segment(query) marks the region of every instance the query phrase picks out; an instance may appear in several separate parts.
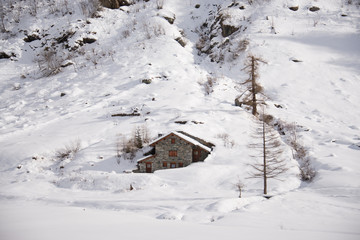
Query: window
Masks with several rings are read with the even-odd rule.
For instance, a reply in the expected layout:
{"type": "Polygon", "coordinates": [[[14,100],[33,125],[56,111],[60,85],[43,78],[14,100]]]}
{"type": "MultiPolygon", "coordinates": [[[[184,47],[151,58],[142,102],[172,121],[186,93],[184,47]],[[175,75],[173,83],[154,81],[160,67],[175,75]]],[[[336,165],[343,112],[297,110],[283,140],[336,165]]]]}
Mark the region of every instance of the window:
{"type": "Polygon", "coordinates": [[[172,157],[177,157],[177,151],[175,150],[170,150],[169,152],[169,156],[172,157]]]}
{"type": "Polygon", "coordinates": [[[166,168],[167,168],[167,162],[163,162],[163,167],[166,168]]]}
{"type": "Polygon", "coordinates": [[[170,168],[176,168],[176,163],[171,163],[170,166],[170,168]]]}
{"type": "Polygon", "coordinates": [[[175,138],[171,138],[171,144],[175,144],[175,138]]]}
{"type": "Polygon", "coordinates": [[[178,167],[183,167],[183,163],[178,163],[178,167]]]}
{"type": "Polygon", "coordinates": [[[194,155],[198,155],[198,151],[196,149],[194,152],[194,155]]]}

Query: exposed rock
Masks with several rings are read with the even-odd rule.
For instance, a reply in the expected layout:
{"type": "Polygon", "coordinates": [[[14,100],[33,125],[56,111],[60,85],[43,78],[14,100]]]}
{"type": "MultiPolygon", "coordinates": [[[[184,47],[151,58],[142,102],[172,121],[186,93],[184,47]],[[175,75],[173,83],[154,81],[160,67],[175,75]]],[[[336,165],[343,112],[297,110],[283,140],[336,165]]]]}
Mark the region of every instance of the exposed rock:
{"type": "Polygon", "coordinates": [[[242,103],[239,98],[236,98],[235,101],[235,106],[237,106],[241,107],[242,105],[242,103]]]}
{"type": "Polygon", "coordinates": [[[121,7],[122,6],[130,6],[131,4],[129,0],[100,0],[101,5],[104,7],[112,9],[117,9],[121,7]]]}
{"type": "Polygon", "coordinates": [[[176,124],[182,124],[183,125],[187,123],[187,121],[175,121],[176,124]]]}
{"type": "Polygon", "coordinates": [[[136,113],[134,112],[132,113],[124,113],[112,114],[111,117],[120,117],[135,116],[140,116],[140,113],[136,113]]]}
{"type": "Polygon", "coordinates": [[[83,46],[85,44],[91,44],[95,42],[97,40],[93,38],[84,38],[80,40],[77,40],[76,42],[79,46],[83,46]]]}
{"type": "Polygon", "coordinates": [[[196,4],[195,7],[196,9],[200,8],[200,4],[196,4]]]}
{"type": "Polygon", "coordinates": [[[21,89],[21,87],[20,83],[14,83],[13,85],[13,89],[14,91],[17,90],[21,89]]]}
{"type": "Polygon", "coordinates": [[[240,4],[238,3],[232,2],[231,5],[228,6],[228,8],[235,7],[233,6],[238,6],[240,4]]]}
{"type": "Polygon", "coordinates": [[[230,25],[224,23],[226,19],[226,16],[222,15],[220,15],[218,19],[220,18],[220,24],[222,32],[222,36],[224,37],[228,37],[229,36],[238,30],[239,30],[239,28],[234,26],[230,25]]]}
{"type": "Polygon", "coordinates": [[[0,59],[9,59],[11,56],[4,52],[0,52],[0,59]]]}
{"type": "Polygon", "coordinates": [[[318,11],[321,9],[319,7],[313,6],[309,8],[309,11],[314,12],[318,11]]]}
{"type": "Polygon", "coordinates": [[[158,16],[160,16],[164,18],[166,20],[171,24],[173,24],[174,23],[176,18],[175,14],[169,11],[161,10],[160,10],[158,14],[158,16]]]}
{"type": "Polygon", "coordinates": [[[152,83],[152,79],[144,79],[140,82],[147,84],[151,84],[152,83]]]}
{"type": "Polygon", "coordinates": [[[60,97],[63,97],[67,94],[63,92],[62,92],[60,95],[60,97]]]}
{"type": "Polygon", "coordinates": [[[83,43],[88,44],[89,44],[93,43],[97,40],[93,38],[83,38],[82,42],[83,40],[83,43]]]}
{"type": "Polygon", "coordinates": [[[293,11],[297,11],[299,8],[299,6],[293,6],[288,8],[293,11]]]}
{"type": "Polygon", "coordinates": [[[23,40],[26,42],[31,42],[36,40],[40,40],[41,39],[38,35],[34,34],[30,35],[27,35],[23,40]]]}
{"type": "Polygon", "coordinates": [[[175,20],[175,16],[174,18],[168,17],[164,17],[164,19],[165,19],[171,24],[173,24],[175,20]]]}
{"type": "Polygon", "coordinates": [[[76,32],[68,31],[66,32],[61,36],[55,39],[57,42],[58,43],[60,44],[61,43],[67,42],[69,38],[71,38],[75,33],[76,32]]]}
{"type": "Polygon", "coordinates": [[[63,68],[70,66],[74,64],[74,63],[70,61],[66,63],[61,65],[62,69],[63,68]]]}
{"type": "Polygon", "coordinates": [[[240,6],[239,8],[240,10],[244,10],[245,8],[245,6],[240,6]]]}
{"type": "Polygon", "coordinates": [[[186,43],[184,39],[180,37],[179,37],[175,39],[182,47],[185,47],[186,45],[186,43]]]}
{"type": "Polygon", "coordinates": [[[192,122],[191,120],[192,123],[197,124],[204,124],[204,122],[198,121],[193,120],[192,122]]]}
{"type": "Polygon", "coordinates": [[[223,22],[220,22],[221,27],[222,31],[222,35],[223,37],[227,37],[229,36],[238,30],[240,28],[230,25],[223,24],[223,22]]]}

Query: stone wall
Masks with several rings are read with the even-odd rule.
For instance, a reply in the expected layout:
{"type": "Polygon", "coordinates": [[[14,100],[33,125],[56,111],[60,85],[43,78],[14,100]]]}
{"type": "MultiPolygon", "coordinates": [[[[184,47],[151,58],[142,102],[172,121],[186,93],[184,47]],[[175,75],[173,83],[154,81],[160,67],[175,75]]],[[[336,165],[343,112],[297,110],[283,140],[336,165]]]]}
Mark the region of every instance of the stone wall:
{"type": "Polygon", "coordinates": [[[175,168],[181,167],[185,167],[191,164],[193,159],[193,149],[199,150],[199,161],[204,161],[207,156],[208,156],[208,152],[182,139],[175,135],[170,135],[163,139],[159,141],[160,142],[155,143],[155,157],[151,157],[148,159],[138,164],[139,166],[139,172],[146,172],[146,163],[152,163],[152,172],[163,169],[167,169],[171,168],[171,164],[175,164],[175,168]],[[178,156],[169,156],[169,151],[176,151],[178,156]],[[164,162],[166,162],[166,166],[164,166],[164,162]]]}
{"type": "Polygon", "coordinates": [[[170,163],[175,163],[177,168],[178,166],[179,168],[179,163],[182,163],[184,168],[185,167],[192,163],[192,145],[187,142],[176,136],[170,136],[165,139],[159,142],[156,146],[156,157],[158,161],[158,164],[153,168],[159,169],[163,169],[170,168],[170,163]],[[177,156],[175,157],[173,156],[169,156],[169,151],[177,151],[177,156]],[[163,162],[167,162],[167,167],[163,167],[163,162]],[[175,143],[171,143],[172,139],[174,139],[175,143]]]}

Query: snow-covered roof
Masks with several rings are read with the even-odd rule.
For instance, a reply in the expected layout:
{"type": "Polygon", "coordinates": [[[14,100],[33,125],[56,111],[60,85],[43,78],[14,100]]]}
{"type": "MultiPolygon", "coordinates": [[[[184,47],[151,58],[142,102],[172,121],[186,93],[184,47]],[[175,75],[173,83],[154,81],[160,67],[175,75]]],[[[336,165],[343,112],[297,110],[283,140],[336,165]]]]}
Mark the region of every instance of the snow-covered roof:
{"type": "Polygon", "coordinates": [[[173,131],[160,137],[151,142],[149,145],[152,145],[164,139],[170,135],[173,134],[190,143],[196,146],[200,147],[205,150],[209,152],[213,151],[212,150],[210,147],[206,146],[195,139],[188,136],[182,133],[175,131],[173,131]]]}
{"type": "Polygon", "coordinates": [[[150,155],[143,157],[137,160],[137,162],[140,162],[147,159],[155,156],[156,155],[150,155]]]}

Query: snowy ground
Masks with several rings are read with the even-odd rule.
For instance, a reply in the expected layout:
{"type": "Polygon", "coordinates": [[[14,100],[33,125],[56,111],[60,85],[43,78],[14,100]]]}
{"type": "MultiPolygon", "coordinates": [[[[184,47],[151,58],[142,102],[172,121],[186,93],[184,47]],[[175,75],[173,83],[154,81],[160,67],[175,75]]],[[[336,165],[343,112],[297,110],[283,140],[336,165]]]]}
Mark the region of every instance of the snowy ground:
{"type": "MultiPolygon", "coordinates": [[[[145,236],[158,239],[179,239],[190,238],[211,239],[241,237],[249,239],[360,239],[360,107],[360,9],[337,1],[277,0],[266,4],[249,6],[246,1],[240,2],[246,9],[228,8],[232,1],[186,1],[168,0],[161,11],[157,10],[155,2],[139,3],[122,10],[103,10],[100,17],[78,22],[81,13],[62,16],[51,15],[44,11],[37,19],[26,15],[19,24],[8,24],[12,29],[43,30],[51,36],[58,37],[59,33],[70,26],[77,31],[68,43],[76,46],[76,40],[86,36],[96,37],[97,42],[84,45],[84,54],[73,57],[74,65],[65,68],[56,76],[40,77],[39,68],[32,60],[41,50],[41,41],[23,42],[23,32],[14,36],[2,35],[0,51],[10,50],[17,54],[17,61],[0,59],[0,239],[10,239],[119,238],[141,239],[145,236]],[[290,169],[282,181],[270,180],[269,193],[275,196],[268,200],[261,196],[262,187],[260,179],[248,179],[250,158],[247,146],[253,124],[249,113],[234,105],[234,99],[240,92],[238,83],[247,79],[242,71],[244,59],[249,52],[261,57],[268,62],[260,67],[260,80],[268,97],[268,112],[279,119],[302,126],[299,138],[309,150],[318,174],[312,183],[302,183],[298,177],[298,163],[292,159],[290,147],[284,147],[290,169]],[[135,162],[116,159],[116,142],[140,126],[146,126],[154,138],[160,132],[183,130],[214,143],[216,148],[206,161],[185,168],[156,172],[152,174],[124,174],[123,170],[135,168],[135,162]],[[214,4],[221,4],[221,11],[229,11],[235,24],[244,24],[243,17],[250,20],[244,33],[229,37],[232,43],[246,37],[250,43],[245,53],[230,61],[226,52],[224,63],[214,64],[206,54],[199,55],[195,47],[200,27],[206,19],[210,24],[218,10],[214,4]],[[54,159],[55,151],[74,141],[81,141],[81,149],[73,161],[59,161],[54,159]],[[140,117],[110,117],[115,113],[130,112],[135,108],[139,109],[140,117]],[[216,78],[212,93],[208,94],[203,87],[209,75],[216,78]],[[241,200],[237,197],[235,185],[239,179],[246,184],[241,200]],[[175,24],[168,23],[162,16],[176,15],[175,24]],[[183,48],[175,39],[182,36],[188,44],[183,48]],[[314,5],[320,7],[319,12],[311,12],[307,9],[314,5]],[[222,141],[220,134],[228,134],[229,142],[222,141]],[[298,4],[299,10],[295,12],[287,8],[298,4]],[[152,79],[151,85],[142,83],[142,79],[152,79]],[[50,26],[54,21],[58,22],[56,31],[50,26]],[[174,121],[190,121],[183,126],[174,121]],[[128,191],[131,184],[136,190],[128,191]]],[[[215,47],[214,52],[225,51],[215,47]]],[[[220,35],[214,39],[225,40],[220,35]]]]}

